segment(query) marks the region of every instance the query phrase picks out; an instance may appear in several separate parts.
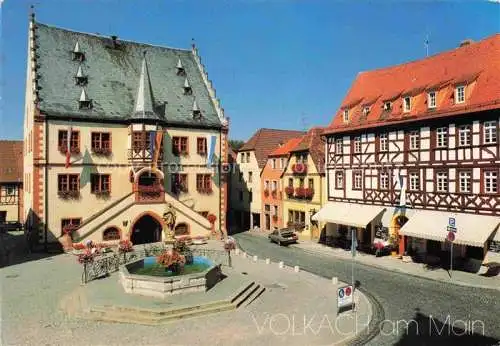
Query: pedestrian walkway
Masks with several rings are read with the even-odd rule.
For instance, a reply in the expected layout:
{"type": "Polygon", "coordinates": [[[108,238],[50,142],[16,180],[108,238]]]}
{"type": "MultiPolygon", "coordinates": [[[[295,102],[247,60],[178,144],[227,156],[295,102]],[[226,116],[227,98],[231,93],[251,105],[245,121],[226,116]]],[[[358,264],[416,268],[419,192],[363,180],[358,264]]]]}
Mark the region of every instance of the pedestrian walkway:
{"type": "MultiPolygon", "coordinates": [[[[424,278],[445,282],[450,282],[459,285],[474,287],[495,289],[500,290],[500,275],[492,277],[481,276],[483,269],[478,273],[469,273],[461,271],[450,271],[441,268],[425,269],[422,263],[404,262],[400,259],[389,256],[379,257],[375,257],[374,255],[357,252],[356,261],[363,264],[388,270],[401,272],[407,274],[424,278]]],[[[308,252],[321,255],[332,256],[344,259],[351,259],[351,252],[343,249],[330,247],[310,240],[306,240],[290,246],[308,252]]]]}

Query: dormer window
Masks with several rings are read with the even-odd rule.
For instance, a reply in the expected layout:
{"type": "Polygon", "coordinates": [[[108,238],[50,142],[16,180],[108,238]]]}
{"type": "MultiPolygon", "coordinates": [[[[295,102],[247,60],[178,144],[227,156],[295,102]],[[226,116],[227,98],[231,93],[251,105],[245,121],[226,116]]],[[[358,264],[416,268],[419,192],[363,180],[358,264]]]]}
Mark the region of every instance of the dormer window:
{"type": "Polygon", "coordinates": [[[185,70],[179,57],[178,62],[176,66],[177,71],[177,75],[179,76],[184,76],[186,75],[185,70]]]}
{"type": "Polygon", "coordinates": [[[198,106],[196,101],[194,101],[193,106],[192,112],[194,120],[195,119],[201,119],[202,116],[201,111],[198,106]]]}
{"type": "Polygon", "coordinates": [[[368,115],[369,111],[370,113],[370,108],[369,106],[365,106],[363,109],[363,113],[365,116],[368,115]]]}
{"type": "Polygon", "coordinates": [[[348,122],[349,120],[349,109],[345,109],[343,112],[343,118],[344,122],[348,122]]]}
{"type": "Polygon", "coordinates": [[[80,49],[79,44],[80,43],[76,42],[75,46],[72,53],[73,53],[73,60],[77,61],[81,61],[80,62],[85,60],[85,55],[80,49]]]}
{"type": "Polygon", "coordinates": [[[403,98],[403,106],[404,112],[410,112],[411,108],[411,97],[409,96],[407,96],[403,98]]]}
{"type": "Polygon", "coordinates": [[[187,95],[192,95],[192,89],[189,83],[187,78],[186,77],[183,88],[184,90],[184,94],[187,95]]]}
{"type": "Polygon", "coordinates": [[[79,101],[79,109],[92,109],[92,100],[88,98],[86,92],[85,93],[85,89],[82,88],[82,90],[79,101]]]}
{"type": "Polygon", "coordinates": [[[84,75],[81,66],[79,66],[75,79],[76,85],[81,86],[82,86],[86,85],[88,81],[87,76],[84,75]]]}
{"type": "Polygon", "coordinates": [[[457,104],[464,103],[465,101],[465,87],[464,85],[460,85],[455,87],[455,103],[457,104]]]}
{"type": "Polygon", "coordinates": [[[385,102],[383,106],[384,111],[389,111],[392,109],[392,105],[391,102],[385,102]]]}
{"type": "Polygon", "coordinates": [[[431,108],[436,108],[436,92],[434,91],[432,91],[428,93],[428,108],[433,109],[431,108]]]}

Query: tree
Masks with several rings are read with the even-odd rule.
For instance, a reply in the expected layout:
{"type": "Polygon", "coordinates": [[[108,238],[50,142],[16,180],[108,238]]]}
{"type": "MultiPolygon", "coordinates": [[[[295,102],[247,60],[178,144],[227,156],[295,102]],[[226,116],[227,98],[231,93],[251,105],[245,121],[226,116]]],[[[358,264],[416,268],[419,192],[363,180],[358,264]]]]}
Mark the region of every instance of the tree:
{"type": "Polygon", "coordinates": [[[237,151],[244,145],[244,141],[240,140],[229,140],[229,145],[233,151],[237,151]]]}

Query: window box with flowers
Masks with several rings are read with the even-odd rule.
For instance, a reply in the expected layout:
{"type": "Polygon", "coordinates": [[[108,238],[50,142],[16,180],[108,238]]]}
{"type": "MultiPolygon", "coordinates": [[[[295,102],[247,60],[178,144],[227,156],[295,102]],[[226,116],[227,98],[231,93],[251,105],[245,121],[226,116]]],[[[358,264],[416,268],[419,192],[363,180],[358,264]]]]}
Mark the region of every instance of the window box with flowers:
{"type": "Polygon", "coordinates": [[[110,148],[94,147],[96,148],[92,148],[92,153],[99,156],[108,156],[112,153],[111,152],[110,148]]]}
{"type": "Polygon", "coordinates": [[[103,190],[99,191],[96,191],[92,192],[97,196],[95,197],[102,198],[106,198],[110,197],[110,191],[108,190],[103,190]]]}
{"type": "Polygon", "coordinates": [[[278,215],[274,214],[276,215],[272,215],[272,220],[275,222],[279,221],[278,220],[278,215]]]}
{"type": "Polygon", "coordinates": [[[294,192],[294,188],[291,186],[289,186],[285,188],[285,192],[289,198],[292,197],[293,197],[294,192]]]}
{"type": "Polygon", "coordinates": [[[295,197],[298,198],[304,198],[305,196],[305,189],[302,187],[297,187],[295,190],[295,197]]]}
{"type": "Polygon", "coordinates": [[[307,172],[307,165],[302,163],[297,163],[292,165],[292,172],[295,174],[306,174],[307,172]]]}
{"type": "Polygon", "coordinates": [[[314,189],[310,188],[305,188],[304,191],[304,197],[308,199],[312,199],[312,198],[314,194],[314,189]]]}
{"type": "Polygon", "coordinates": [[[78,199],[80,196],[80,192],[76,190],[66,190],[62,191],[58,191],[58,196],[63,199],[78,199]]]}
{"type": "Polygon", "coordinates": [[[277,190],[272,190],[271,192],[271,196],[276,199],[278,194],[277,190]]]}
{"type": "Polygon", "coordinates": [[[205,188],[199,188],[198,191],[199,193],[206,194],[212,194],[213,192],[212,188],[211,187],[207,187],[205,188]]]}
{"type": "Polygon", "coordinates": [[[207,220],[212,224],[214,224],[216,220],[217,219],[215,215],[211,214],[210,214],[207,216],[207,220]]]}
{"type": "Polygon", "coordinates": [[[264,192],[264,196],[266,197],[270,196],[268,195],[270,194],[268,189],[265,189],[264,192]]]}
{"type": "MultiPolygon", "coordinates": [[[[80,154],[80,149],[77,147],[71,147],[70,150],[70,154],[76,154],[74,155],[80,154]]],[[[62,154],[66,154],[67,150],[67,146],[66,146],[62,145],[64,146],[59,146],[59,150],[62,154]]]]}

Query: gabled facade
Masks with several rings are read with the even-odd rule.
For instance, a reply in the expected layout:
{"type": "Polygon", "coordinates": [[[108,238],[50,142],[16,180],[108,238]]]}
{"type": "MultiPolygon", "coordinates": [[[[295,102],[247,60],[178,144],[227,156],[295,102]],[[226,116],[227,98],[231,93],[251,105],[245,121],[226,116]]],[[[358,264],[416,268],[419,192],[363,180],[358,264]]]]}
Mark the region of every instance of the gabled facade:
{"type": "MultiPolygon", "coordinates": [[[[0,143],[0,155],[1,159],[0,178],[0,224],[7,223],[23,223],[23,167],[22,163],[23,151],[23,141],[18,141],[2,140],[0,143]]],[[[28,150],[31,148],[25,148],[28,150]]]]}
{"type": "Polygon", "coordinates": [[[262,218],[261,219],[262,229],[267,231],[282,228],[285,226],[283,207],[283,202],[285,191],[285,187],[283,184],[282,177],[287,167],[290,156],[290,151],[301,142],[302,137],[297,137],[289,140],[270,153],[261,175],[261,197],[263,208],[262,218]]]}
{"type": "Polygon", "coordinates": [[[165,227],[162,215],[170,205],[176,210],[177,220],[175,227],[176,235],[224,235],[226,231],[227,185],[227,145],[228,123],[195,46],[188,50],[162,47],[77,32],[46,25],[35,21],[34,16],[30,22],[25,117],[25,140],[32,149],[24,154],[24,165],[31,189],[24,195],[24,213],[28,226],[38,232],[40,243],[59,242],[66,233],[75,241],[90,239],[98,242],[111,240],[130,239],[135,243],[160,241],[165,227]]]}
{"type": "Polygon", "coordinates": [[[285,170],[282,175],[282,186],[284,187],[283,202],[283,217],[285,225],[289,227],[293,227],[299,231],[302,238],[319,238],[323,224],[314,221],[310,218],[317,213],[326,200],[325,189],[324,152],[325,145],[321,137],[324,128],[316,127],[311,129],[301,138],[300,142],[289,151],[289,159],[285,170]]]}
{"type": "Polygon", "coordinates": [[[459,257],[482,259],[491,243],[492,235],[498,226],[500,213],[499,171],[500,163],[499,130],[500,110],[500,34],[475,43],[470,43],[454,50],[402,65],[361,73],[357,77],[326,132],[326,168],[329,204],[315,218],[328,222],[327,233],[330,242],[335,243],[342,238],[348,241],[350,232],[357,231],[359,247],[369,249],[376,238],[392,236],[399,238],[399,254],[408,252],[440,256],[451,248],[449,242],[445,242],[449,217],[456,221],[458,229],[454,254],[459,257]]]}
{"type": "Polygon", "coordinates": [[[235,209],[235,218],[240,229],[245,230],[251,228],[261,228],[262,203],[261,196],[261,173],[267,161],[268,155],[279,145],[294,137],[300,136],[304,132],[297,131],[273,129],[261,128],[238,150],[237,159],[237,170],[239,175],[236,180],[234,188],[238,197],[238,201],[236,205],[231,207],[235,209]]]}

